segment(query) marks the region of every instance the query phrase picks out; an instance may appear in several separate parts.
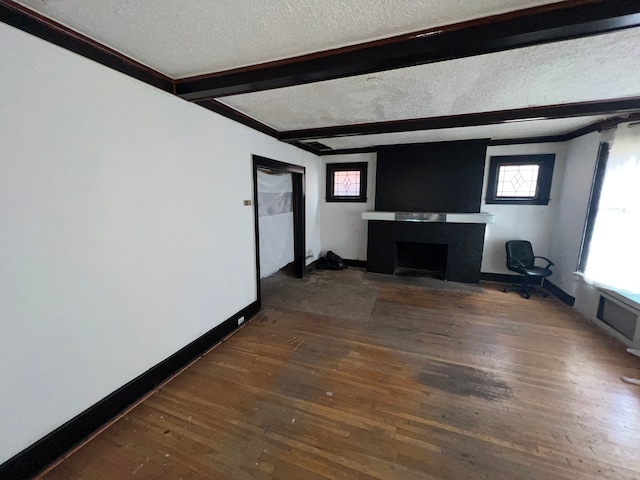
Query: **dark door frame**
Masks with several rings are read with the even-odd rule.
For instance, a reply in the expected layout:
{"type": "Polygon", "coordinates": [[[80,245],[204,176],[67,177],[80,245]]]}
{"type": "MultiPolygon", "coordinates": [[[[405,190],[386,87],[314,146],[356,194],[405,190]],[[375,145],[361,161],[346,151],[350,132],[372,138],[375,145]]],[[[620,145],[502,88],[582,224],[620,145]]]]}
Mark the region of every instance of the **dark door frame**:
{"type": "Polygon", "coordinates": [[[293,220],[294,228],[294,270],[296,278],[303,278],[305,273],[305,253],[306,249],[305,226],[305,167],[281,162],[253,154],[253,191],[254,221],[256,252],[256,266],[257,300],[260,307],[261,305],[260,272],[259,231],[257,174],[259,168],[266,169],[282,173],[292,173],[292,196],[293,220]]]}

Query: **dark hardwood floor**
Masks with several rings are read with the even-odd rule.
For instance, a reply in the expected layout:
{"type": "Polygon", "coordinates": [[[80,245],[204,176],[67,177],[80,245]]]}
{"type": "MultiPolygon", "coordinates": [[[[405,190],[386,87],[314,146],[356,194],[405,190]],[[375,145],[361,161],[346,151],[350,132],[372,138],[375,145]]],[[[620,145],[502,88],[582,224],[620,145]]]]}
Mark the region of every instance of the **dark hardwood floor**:
{"type": "Polygon", "coordinates": [[[623,347],[554,298],[524,300],[514,293],[502,294],[500,285],[484,284],[482,289],[410,279],[368,275],[357,268],[339,272],[317,272],[300,281],[278,274],[263,283],[264,310],[240,330],[42,477],[48,479],[297,479],[357,479],[628,480],[640,478],[640,387],[620,382],[620,375],[639,376],[640,359],[627,354],[623,347]]]}

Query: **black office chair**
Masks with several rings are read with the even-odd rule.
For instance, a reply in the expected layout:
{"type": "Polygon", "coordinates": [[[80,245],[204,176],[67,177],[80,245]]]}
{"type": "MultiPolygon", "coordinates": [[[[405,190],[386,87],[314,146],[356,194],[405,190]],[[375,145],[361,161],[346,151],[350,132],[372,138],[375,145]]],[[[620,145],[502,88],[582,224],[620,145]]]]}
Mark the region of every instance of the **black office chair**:
{"type": "Polygon", "coordinates": [[[516,284],[505,287],[504,292],[517,291],[521,293],[524,298],[529,299],[532,292],[537,293],[542,293],[544,298],[549,295],[545,292],[539,292],[535,287],[531,285],[532,281],[536,281],[549,276],[553,273],[549,268],[555,264],[545,257],[535,256],[530,242],[523,240],[512,240],[506,242],[507,268],[522,275],[522,284],[516,284]],[[543,259],[549,263],[544,267],[534,266],[535,259],[543,259]]]}

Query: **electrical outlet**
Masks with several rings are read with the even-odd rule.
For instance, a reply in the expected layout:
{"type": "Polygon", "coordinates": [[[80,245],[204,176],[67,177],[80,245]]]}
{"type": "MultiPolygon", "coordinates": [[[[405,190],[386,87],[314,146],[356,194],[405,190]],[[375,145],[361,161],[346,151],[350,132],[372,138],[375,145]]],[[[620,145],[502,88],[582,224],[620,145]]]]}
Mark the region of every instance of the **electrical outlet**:
{"type": "Polygon", "coordinates": [[[244,200],[243,202],[244,206],[251,206],[252,202],[251,200],[244,200]]]}
{"type": "Polygon", "coordinates": [[[244,323],[245,318],[243,317],[245,316],[242,316],[238,318],[238,326],[242,324],[243,323],[244,323]]]}

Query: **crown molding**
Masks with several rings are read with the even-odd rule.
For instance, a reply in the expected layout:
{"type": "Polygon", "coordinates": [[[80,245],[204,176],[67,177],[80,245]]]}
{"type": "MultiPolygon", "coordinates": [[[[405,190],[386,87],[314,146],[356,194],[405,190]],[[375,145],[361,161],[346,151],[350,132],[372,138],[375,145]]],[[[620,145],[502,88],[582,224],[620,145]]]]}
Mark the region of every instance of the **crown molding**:
{"type": "Polygon", "coordinates": [[[56,45],[148,84],[170,93],[175,93],[175,85],[173,79],[98,42],[15,2],[10,0],[0,0],[0,21],[56,45]]]}

